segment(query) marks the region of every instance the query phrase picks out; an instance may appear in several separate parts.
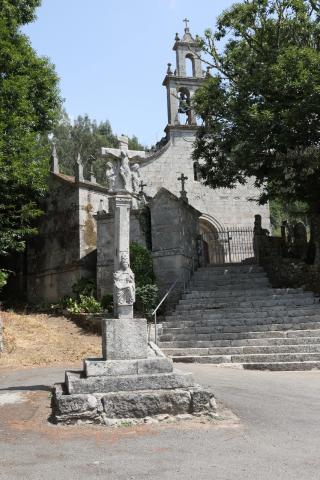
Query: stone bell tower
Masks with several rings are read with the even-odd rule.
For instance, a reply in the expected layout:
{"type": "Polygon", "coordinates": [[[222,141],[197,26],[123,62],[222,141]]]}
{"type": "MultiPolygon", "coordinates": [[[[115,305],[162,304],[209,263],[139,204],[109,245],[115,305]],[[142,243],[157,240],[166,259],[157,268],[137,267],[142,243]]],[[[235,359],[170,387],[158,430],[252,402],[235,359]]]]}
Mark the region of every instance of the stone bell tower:
{"type": "Polygon", "coordinates": [[[188,25],[189,20],[185,19],[186,24],[182,40],[176,33],[175,41],[173,49],[176,53],[176,70],[172,72],[172,64],[168,64],[167,74],[162,84],[167,88],[168,124],[165,132],[171,136],[173,130],[195,131],[197,127],[196,119],[191,107],[191,103],[193,95],[202,83],[206,75],[202,70],[202,63],[200,57],[201,49],[196,41],[191,34],[188,25]]]}

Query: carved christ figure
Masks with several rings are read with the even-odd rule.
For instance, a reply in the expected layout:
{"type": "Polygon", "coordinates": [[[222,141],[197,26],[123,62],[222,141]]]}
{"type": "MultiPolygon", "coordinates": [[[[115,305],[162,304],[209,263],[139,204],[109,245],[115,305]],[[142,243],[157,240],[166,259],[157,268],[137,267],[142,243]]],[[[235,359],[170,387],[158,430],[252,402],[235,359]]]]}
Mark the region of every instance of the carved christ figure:
{"type": "Polygon", "coordinates": [[[121,151],[121,156],[120,175],[124,184],[124,189],[128,192],[132,193],[132,173],[130,169],[129,159],[127,153],[123,151],[121,151]]]}
{"type": "Polygon", "coordinates": [[[127,253],[122,253],[120,260],[120,269],[114,273],[114,285],[115,301],[117,305],[133,305],[135,302],[135,277],[132,271],[129,266],[129,257],[127,253]]]}

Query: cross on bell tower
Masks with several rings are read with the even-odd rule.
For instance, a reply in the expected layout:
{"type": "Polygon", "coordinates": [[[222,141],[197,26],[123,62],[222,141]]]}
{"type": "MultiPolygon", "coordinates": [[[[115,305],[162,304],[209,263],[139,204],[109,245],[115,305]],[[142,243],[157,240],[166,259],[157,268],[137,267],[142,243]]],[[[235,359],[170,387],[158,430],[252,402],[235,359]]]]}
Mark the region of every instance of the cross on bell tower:
{"type": "Polygon", "coordinates": [[[190,32],[189,23],[189,18],[182,20],[185,24],[184,33],[182,39],[177,32],[173,49],[176,53],[176,69],[174,73],[171,69],[171,64],[168,64],[167,74],[163,83],[167,89],[168,121],[167,132],[182,125],[184,130],[194,130],[197,126],[196,118],[192,110],[192,98],[195,92],[205,79],[205,74],[202,69],[201,54],[201,49],[197,41],[190,32]],[[187,71],[187,62],[190,62],[191,71],[187,71]]]}

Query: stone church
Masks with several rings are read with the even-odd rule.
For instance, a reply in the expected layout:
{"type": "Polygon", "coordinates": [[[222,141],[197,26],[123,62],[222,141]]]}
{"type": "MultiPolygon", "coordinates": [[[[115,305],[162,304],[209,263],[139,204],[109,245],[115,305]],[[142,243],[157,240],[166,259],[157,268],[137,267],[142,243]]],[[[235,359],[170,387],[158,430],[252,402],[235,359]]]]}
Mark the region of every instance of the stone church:
{"type": "MultiPolygon", "coordinates": [[[[227,231],[251,231],[255,214],[261,215],[265,225],[269,225],[269,206],[260,206],[250,200],[258,195],[251,182],[231,190],[224,189],[214,190],[203,185],[197,165],[192,158],[193,145],[198,124],[192,109],[192,97],[206,77],[200,57],[200,51],[187,26],[181,39],[177,33],[173,48],[176,54],[176,69],[169,63],[163,85],[167,91],[168,124],[165,129],[165,137],[150,151],[128,151],[128,141],[126,136],[119,137],[119,149],[103,148],[101,153],[105,160],[106,172],[106,184],[98,184],[94,177],[84,178],[81,157],[77,160],[74,177],[59,173],[59,162],[55,149],[52,154],[50,186],[45,213],[40,224],[40,234],[28,245],[26,268],[28,301],[56,302],[63,296],[71,293],[72,285],[82,276],[96,276],[98,297],[112,292],[114,216],[112,210],[112,198],[115,191],[127,190],[132,193],[133,201],[130,226],[130,241],[146,246],[152,253],[157,283],[163,293],[176,279],[187,282],[196,266],[211,263],[226,263],[245,259],[232,257],[230,246],[232,237],[227,231]]],[[[248,257],[252,256],[252,244],[249,240],[248,257]]]]}

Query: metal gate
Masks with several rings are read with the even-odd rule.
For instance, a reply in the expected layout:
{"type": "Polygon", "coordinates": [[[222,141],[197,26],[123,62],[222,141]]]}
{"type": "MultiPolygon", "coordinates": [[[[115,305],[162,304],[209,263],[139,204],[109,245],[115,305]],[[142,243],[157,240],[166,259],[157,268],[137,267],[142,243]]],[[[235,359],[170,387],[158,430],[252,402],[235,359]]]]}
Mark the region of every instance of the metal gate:
{"type": "Polygon", "coordinates": [[[249,227],[232,227],[221,230],[217,230],[216,232],[203,232],[201,236],[202,238],[202,255],[204,264],[215,264],[238,263],[246,262],[249,263],[253,263],[254,261],[253,234],[254,236],[253,228],[249,227]]]}

